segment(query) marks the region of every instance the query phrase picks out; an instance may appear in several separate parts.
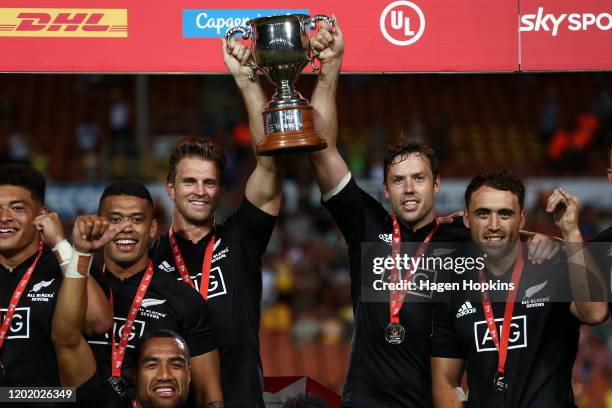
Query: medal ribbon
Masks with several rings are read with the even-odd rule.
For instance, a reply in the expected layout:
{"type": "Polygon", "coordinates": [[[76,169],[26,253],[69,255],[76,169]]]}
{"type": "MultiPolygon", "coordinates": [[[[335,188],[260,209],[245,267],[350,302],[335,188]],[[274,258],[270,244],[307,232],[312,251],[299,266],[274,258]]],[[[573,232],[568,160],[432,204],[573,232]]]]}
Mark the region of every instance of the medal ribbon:
{"type": "MultiPolygon", "coordinates": [[[[118,347],[117,347],[114,333],[112,333],[112,361],[112,377],[121,378],[121,369],[127,348],[128,340],[132,330],[135,319],[153,275],[153,268],[151,260],[149,260],[147,269],[141,280],[127,317],[119,343],[118,347]]],[[[110,298],[112,307],[114,308],[112,291],[111,290],[110,298]]]]}
{"type": "MultiPolygon", "coordinates": [[[[518,257],[513,268],[511,280],[513,284],[513,290],[508,291],[502,327],[501,344],[500,343],[491,302],[488,291],[485,290],[481,292],[482,302],[484,312],[488,329],[498,353],[498,371],[503,377],[504,373],[508,349],[510,327],[513,313],[518,286],[524,265],[522,244],[519,248],[518,257]]],[[[481,284],[485,284],[485,276],[483,270],[479,270],[479,279],[481,284]]]]}
{"type": "MultiPolygon", "coordinates": [[[[400,227],[395,214],[391,214],[393,224],[392,243],[392,257],[394,260],[394,265],[391,274],[391,282],[397,284],[400,280],[400,274],[395,261],[396,257],[400,255],[401,251],[401,236],[400,227]]],[[[401,290],[390,290],[390,320],[392,324],[399,324],[399,313],[402,307],[405,295],[409,291],[406,289],[401,290]]],[[[439,220],[436,218],[432,229],[420,245],[415,254],[415,258],[419,259],[423,257],[435,233],[439,227],[439,220]]],[[[411,282],[413,275],[413,262],[407,264],[407,271],[403,278],[407,282],[411,282]]]]}
{"type": "Polygon", "coordinates": [[[8,331],[12,321],[16,307],[22,295],[43,252],[43,243],[41,240],[39,247],[37,256],[32,264],[21,279],[12,296],[0,330],[0,350],[2,347],[5,339],[6,339],[8,331]]]}
{"type": "MultiPolygon", "coordinates": [[[[206,247],[201,272],[200,293],[205,300],[207,300],[213,251],[215,239],[214,226],[213,227],[213,234],[206,247]]],[[[182,281],[195,289],[195,285],[190,275],[180,251],[178,244],[174,235],[172,226],[169,231],[169,240],[175,263],[179,271],[182,281]]]]}

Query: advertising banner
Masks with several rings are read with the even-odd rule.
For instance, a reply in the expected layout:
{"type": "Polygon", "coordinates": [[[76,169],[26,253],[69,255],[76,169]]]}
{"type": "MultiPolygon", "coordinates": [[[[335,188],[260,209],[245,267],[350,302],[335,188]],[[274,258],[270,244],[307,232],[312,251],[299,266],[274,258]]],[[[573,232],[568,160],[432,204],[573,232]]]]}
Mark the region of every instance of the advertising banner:
{"type": "Polygon", "coordinates": [[[452,2],[440,0],[374,0],[358,3],[343,0],[331,3],[318,0],[304,2],[271,0],[257,3],[241,0],[232,2],[184,0],[152,3],[144,0],[121,1],[117,0],[56,0],[52,2],[37,0],[1,0],[0,5],[0,72],[124,72],[225,73],[221,52],[221,39],[230,27],[246,24],[252,18],[280,14],[335,15],[347,39],[343,72],[477,72],[534,70],[612,69],[612,55],[605,45],[612,43],[612,0],[559,1],[555,0],[500,0],[493,3],[483,0],[457,0],[452,2]]]}

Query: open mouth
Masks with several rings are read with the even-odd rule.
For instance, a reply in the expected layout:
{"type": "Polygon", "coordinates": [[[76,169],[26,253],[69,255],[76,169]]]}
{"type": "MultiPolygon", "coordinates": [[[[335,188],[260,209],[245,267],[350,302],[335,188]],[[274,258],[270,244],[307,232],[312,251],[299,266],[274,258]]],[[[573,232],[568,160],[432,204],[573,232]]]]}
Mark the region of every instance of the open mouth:
{"type": "Polygon", "coordinates": [[[135,249],[138,242],[137,240],[125,238],[121,238],[113,241],[114,244],[117,249],[122,252],[131,252],[135,249]]]}
{"type": "Polygon", "coordinates": [[[0,228],[0,238],[6,238],[14,236],[17,233],[18,229],[9,227],[3,227],[5,228],[0,228]]]}
{"type": "Polygon", "coordinates": [[[417,208],[419,201],[415,199],[408,199],[410,200],[406,200],[402,201],[401,205],[404,210],[408,211],[412,211],[416,209],[418,209],[417,208]]]}
{"type": "Polygon", "coordinates": [[[192,200],[188,200],[189,205],[194,208],[197,209],[204,209],[209,206],[209,202],[204,200],[196,199],[192,200]]]}
{"type": "Polygon", "coordinates": [[[175,387],[168,385],[159,385],[152,388],[155,395],[161,398],[167,398],[174,397],[177,393],[177,391],[175,387]]]}

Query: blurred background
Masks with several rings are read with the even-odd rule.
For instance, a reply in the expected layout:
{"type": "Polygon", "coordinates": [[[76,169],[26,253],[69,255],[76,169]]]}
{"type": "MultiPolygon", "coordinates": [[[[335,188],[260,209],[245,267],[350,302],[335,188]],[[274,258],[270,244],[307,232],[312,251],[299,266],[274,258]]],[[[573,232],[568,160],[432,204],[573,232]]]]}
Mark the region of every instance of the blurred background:
{"type": "MultiPolygon", "coordinates": [[[[433,146],[441,161],[442,187],[436,203],[439,215],[462,209],[463,191],[470,178],[482,170],[501,166],[521,175],[527,186],[528,230],[556,234],[556,228],[544,210],[546,199],[552,188],[561,185],[581,198],[581,228],[587,238],[612,225],[612,187],[607,182],[608,152],[605,137],[612,137],[612,73],[564,73],[560,74],[343,75],[338,97],[341,152],[361,186],[382,200],[382,161],[386,145],[405,139],[421,141],[433,146]]],[[[46,204],[61,214],[68,229],[77,214],[96,211],[99,196],[106,182],[127,177],[147,182],[154,196],[162,233],[168,229],[172,208],[164,189],[168,154],[173,143],[185,135],[202,135],[214,138],[225,146],[229,157],[225,193],[218,212],[221,220],[240,204],[246,179],[254,167],[244,106],[231,77],[218,75],[79,75],[4,74],[0,76],[0,162],[28,162],[46,174],[50,182],[46,204]]],[[[346,246],[333,221],[319,203],[320,197],[306,157],[293,157],[288,161],[284,193],[284,208],[264,259],[261,335],[264,371],[267,376],[307,375],[340,393],[346,371],[353,322],[346,246]]],[[[575,391],[579,407],[612,407],[612,325],[609,321],[597,327],[583,327],[579,356],[574,367],[575,391]]],[[[303,74],[297,87],[308,99],[317,76],[303,74]]]]}

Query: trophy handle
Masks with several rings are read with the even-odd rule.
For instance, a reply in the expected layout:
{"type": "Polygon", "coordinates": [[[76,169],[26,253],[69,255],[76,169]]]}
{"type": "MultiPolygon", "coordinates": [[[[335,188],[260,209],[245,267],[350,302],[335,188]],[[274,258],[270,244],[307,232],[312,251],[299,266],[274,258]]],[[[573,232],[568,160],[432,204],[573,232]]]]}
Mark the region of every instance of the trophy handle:
{"type": "MultiPolygon", "coordinates": [[[[225,38],[227,43],[235,35],[239,33],[241,34],[241,38],[246,40],[250,38],[252,33],[249,29],[243,26],[236,26],[229,29],[226,33],[225,38]]],[[[251,75],[250,75],[248,80],[255,81],[256,77],[256,73],[258,69],[257,65],[254,62],[250,61],[246,64],[252,71],[251,75]]]]}
{"type": "MultiPolygon", "coordinates": [[[[319,14],[321,15],[316,15],[312,17],[306,21],[307,27],[314,30],[317,26],[317,22],[324,21],[328,23],[329,25],[334,26],[335,20],[325,15],[319,14]]],[[[319,66],[316,65],[315,60],[319,55],[319,51],[313,50],[312,55],[308,57],[308,62],[310,62],[312,68],[315,72],[319,70],[319,66]]]]}

